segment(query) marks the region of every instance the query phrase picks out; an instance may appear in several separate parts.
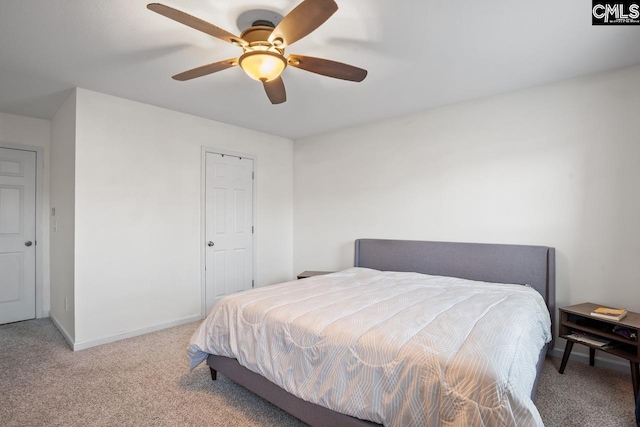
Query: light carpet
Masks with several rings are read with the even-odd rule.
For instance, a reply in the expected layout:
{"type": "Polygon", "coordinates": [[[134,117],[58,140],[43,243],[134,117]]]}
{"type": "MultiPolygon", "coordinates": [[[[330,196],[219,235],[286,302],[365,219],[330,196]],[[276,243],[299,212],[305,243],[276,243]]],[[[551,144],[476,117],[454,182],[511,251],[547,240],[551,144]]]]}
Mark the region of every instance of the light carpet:
{"type": "MultiPolygon", "coordinates": [[[[41,319],[0,326],[0,426],[35,426],[304,426],[301,422],[221,375],[216,382],[211,381],[208,368],[202,365],[190,374],[185,350],[189,339],[199,322],[189,324],[77,352],[71,350],[50,320],[41,319]]],[[[537,404],[546,426],[626,426],[635,426],[630,375],[574,362],[569,363],[564,375],[557,374],[559,359],[547,358],[538,390],[537,404]]]]}

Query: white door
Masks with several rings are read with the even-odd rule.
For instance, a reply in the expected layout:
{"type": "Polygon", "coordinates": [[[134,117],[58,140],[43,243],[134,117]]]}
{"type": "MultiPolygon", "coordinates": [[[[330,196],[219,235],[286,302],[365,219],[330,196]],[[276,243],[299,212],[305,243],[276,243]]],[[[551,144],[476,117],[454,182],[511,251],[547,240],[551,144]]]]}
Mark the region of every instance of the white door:
{"type": "Polygon", "coordinates": [[[35,222],[36,152],[0,148],[0,324],[35,318],[35,222]]]}
{"type": "Polygon", "coordinates": [[[208,314],[215,303],[224,296],[253,287],[253,193],[254,165],[252,159],[206,152],[205,199],[205,227],[206,275],[205,284],[206,314],[208,314]]]}

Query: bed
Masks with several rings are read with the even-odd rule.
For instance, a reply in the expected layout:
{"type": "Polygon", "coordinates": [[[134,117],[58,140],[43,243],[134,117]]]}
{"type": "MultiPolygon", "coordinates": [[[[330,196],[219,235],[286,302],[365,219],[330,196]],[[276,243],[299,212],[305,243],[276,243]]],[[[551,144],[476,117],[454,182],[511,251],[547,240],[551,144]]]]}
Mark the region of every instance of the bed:
{"type": "Polygon", "coordinates": [[[206,359],[214,380],[219,372],[312,426],[431,425],[520,424],[543,425],[532,402],[551,334],[550,326],[555,308],[555,250],[550,247],[367,239],[360,239],[355,242],[355,267],[342,272],[254,290],[226,298],[227,304],[217,307],[193,336],[189,349],[192,368],[206,359]],[[524,335],[520,325],[530,323],[524,335]],[[497,327],[504,328],[498,334],[491,332],[497,327]],[[421,362],[409,364],[410,356],[421,362]]]}

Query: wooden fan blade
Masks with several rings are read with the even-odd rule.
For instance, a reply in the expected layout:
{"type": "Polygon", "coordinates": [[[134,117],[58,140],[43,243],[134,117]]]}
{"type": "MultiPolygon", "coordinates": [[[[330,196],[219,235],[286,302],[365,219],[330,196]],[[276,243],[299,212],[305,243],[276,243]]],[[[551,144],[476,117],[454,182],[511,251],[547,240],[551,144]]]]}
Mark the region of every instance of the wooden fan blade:
{"type": "Polygon", "coordinates": [[[209,64],[189,70],[174,76],[172,78],[179,81],[184,81],[192,79],[210,74],[230,68],[238,65],[238,60],[235,58],[209,64]]]}
{"type": "Polygon", "coordinates": [[[267,95],[270,100],[272,104],[278,104],[286,102],[286,92],[284,84],[282,79],[283,78],[279,77],[269,82],[262,82],[267,95]]]}
{"type": "Polygon", "coordinates": [[[212,36],[233,44],[243,46],[247,45],[247,42],[240,38],[212,24],[200,19],[186,13],[159,3],[152,3],[147,5],[148,9],[166,17],[212,36]]]}
{"type": "Polygon", "coordinates": [[[305,0],[285,16],[282,21],[278,24],[269,37],[269,42],[276,44],[276,46],[283,48],[294,43],[312,32],[321,25],[339,9],[334,0],[305,0]],[[277,44],[280,39],[282,44],[277,44]]]}
{"type": "Polygon", "coordinates": [[[357,67],[342,63],[325,59],[298,55],[290,55],[288,58],[288,65],[311,72],[329,77],[356,82],[360,82],[364,80],[367,75],[367,71],[357,67]]]}

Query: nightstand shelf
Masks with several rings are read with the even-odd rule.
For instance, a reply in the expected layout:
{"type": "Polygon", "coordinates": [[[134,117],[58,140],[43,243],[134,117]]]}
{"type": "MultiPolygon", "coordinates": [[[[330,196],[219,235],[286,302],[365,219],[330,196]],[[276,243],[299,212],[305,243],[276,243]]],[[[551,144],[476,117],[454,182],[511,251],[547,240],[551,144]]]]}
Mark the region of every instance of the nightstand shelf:
{"type": "MultiPolygon", "coordinates": [[[[581,325],[568,321],[563,323],[563,325],[568,327],[573,330],[577,330],[589,333],[590,334],[613,340],[636,347],[638,347],[638,342],[636,341],[630,340],[620,335],[612,333],[605,332],[605,331],[581,325]]],[[[634,353],[637,353],[637,349],[636,349],[634,353]]],[[[604,321],[605,324],[609,322],[604,321]]],[[[611,325],[615,327],[615,324],[611,325]]]]}
{"type": "MultiPolygon", "coordinates": [[[[574,343],[584,345],[588,347],[592,350],[597,350],[614,355],[620,357],[624,358],[634,363],[640,363],[640,359],[625,343],[624,347],[606,348],[591,345],[587,343],[569,337],[565,335],[560,335],[560,338],[563,338],[574,343]]],[[[561,373],[565,370],[563,368],[561,373]]]]}
{"type": "Polygon", "coordinates": [[[304,271],[297,276],[297,279],[304,279],[310,277],[321,275],[324,275],[329,274],[334,272],[332,271],[304,271]]]}
{"type": "Polygon", "coordinates": [[[559,372],[563,374],[574,344],[580,344],[589,347],[590,359],[590,365],[593,366],[595,362],[595,351],[598,350],[629,360],[632,377],[634,396],[637,401],[640,378],[639,368],[640,358],[640,346],[637,340],[640,329],[640,313],[628,312],[627,316],[619,321],[602,319],[589,314],[600,306],[592,303],[586,303],[560,308],[560,327],[559,336],[567,341],[559,372]],[[605,348],[590,344],[571,337],[574,332],[582,332],[598,338],[610,340],[612,347],[605,348]],[[626,328],[635,335],[636,339],[629,339],[612,331],[617,325],[626,328]]]}

